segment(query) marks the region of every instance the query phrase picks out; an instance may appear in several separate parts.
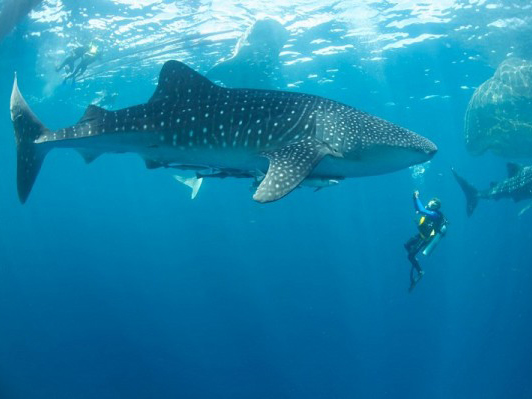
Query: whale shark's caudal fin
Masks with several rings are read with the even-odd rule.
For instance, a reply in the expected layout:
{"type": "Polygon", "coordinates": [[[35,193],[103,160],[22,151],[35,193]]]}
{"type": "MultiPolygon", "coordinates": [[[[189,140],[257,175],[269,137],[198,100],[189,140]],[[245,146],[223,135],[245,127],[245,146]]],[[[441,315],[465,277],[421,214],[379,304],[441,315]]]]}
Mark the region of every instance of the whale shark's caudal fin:
{"type": "Polygon", "coordinates": [[[15,77],[10,104],[11,118],[13,123],[17,148],[17,185],[19,198],[22,204],[27,200],[37,176],[39,172],[47,150],[35,142],[40,136],[48,131],[33,113],[22,96],[18,88],[16,74],[15,77]]]}
{"type": "Polygon", "coordinates": [[[177,175],[174,175],[174,178],[179,182],[191,188],[192,192],[191,193],[191,199],[195,199],[200,188],[202,184],[203,178],[199,178],[195,177],[187,178],[177,175]]]}
{"type": "Polygon", "coordinates": [[[465,179],[458,175],[454,169],[452,169],[453,174],[463,191],[466,197],[466,211],[468,216],[471,216],[477,205],[479,196],[478,190],[465,180],[465,179]]]}

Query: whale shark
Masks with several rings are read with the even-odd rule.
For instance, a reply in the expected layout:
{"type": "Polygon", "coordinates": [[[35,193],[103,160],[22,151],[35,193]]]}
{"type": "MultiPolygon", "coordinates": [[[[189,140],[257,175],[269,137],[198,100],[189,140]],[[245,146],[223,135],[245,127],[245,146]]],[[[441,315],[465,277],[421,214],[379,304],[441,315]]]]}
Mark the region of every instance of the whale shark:
{"type": "Polygon", "coordinates": [[[33,8],[40,4],[42,0],[5,0],[0,11],[0,43],[5,38],[20,21],[30,13],[33,8]]]}
{"type": "MultiPolygon", "coordinates": [[[[516,202],[528,199],[532,199],[532,166],[525,166],[514,163],[507,163],[508,178],[500,182],[492,183],[489,189],[482,190],[478,190],[462,177],[452,168],[453,174],[463,191],[466,198],[466,212],[468,216],[471,216],[476,208],[479,199],[484,199],[497,200],[505,198],[513,199],[516,202]]],[[[532,205],[531,203],[520,211],[520,215],[530,208],[532,205]]]]}
{"type": "Polygon", "coordinates": [[[170,60],[163,64],[155,91],[147,103],[112,111],[90,104],[80,120],[75,125],[51,131],[43,125],[31,110],[19,91],[16,75],[13,86],[10,107],[17,148],[17,184],[19,199],[23,203],[27,200],[47,153],[54,148],[73,148],[80,152],[88,163],[104,153],[138,153],[144,160],[148,168],[166,167],[187,170],[218,170],[234,176],[265,174],[252,198],[261,203],[276,201],[288,194],[308,178],[342,180],[343,178],[384,174],[427,161],[438,151],[436,145],[427,138],[379,118],[341,103],[318,96],[294,92],[251,89],[232,89],[219,86],[179,61],[170,60]]]}
{"type": "Polygon", "coordinates": [[[232,56],[217,63],[206,74],[207,78],[226,87],[237,88],[276,89],[287,86],[283,76],[282,67],[279,55],[289,37],[288,31],[276,20],[269,18],[264,18],[256,21],[244,34],[239,40],[232,56]]]}

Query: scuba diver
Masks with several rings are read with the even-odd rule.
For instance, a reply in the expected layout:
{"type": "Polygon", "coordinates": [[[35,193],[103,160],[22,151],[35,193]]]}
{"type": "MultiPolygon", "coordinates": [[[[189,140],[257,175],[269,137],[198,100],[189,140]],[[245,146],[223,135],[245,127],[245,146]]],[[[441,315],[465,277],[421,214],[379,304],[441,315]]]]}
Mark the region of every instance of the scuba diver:
{"type": "MultiPolygon", "coordinates": [[[[101,53],[97,45],[91,43],[87,48],[88,49],[77,58],[81,58],[79,63],[73,70],[69,75],[65,77],[63,83],[66,83],[68,79],[72,79],[72,85],[74,85],[77,77],[80,77],[86,70],[88,66],[97,60],[101,58],[101,53]]],[[[73,67],[75,60],[74,58],[71,62],[70,67],[73,67]]],[[[73,51],[80,49],[76,55],[80,53],[82,47],[77,48],[73,51]]],[[[68,60],[73,56],[66,59],[62,66],[68,60]]]]}
{"type": "Polygon", "coordinates": [[[414,205],[417,214],[421,214],[417,225],[419,233],[414,236],[407,241],[404,246],[408,253],[408,258],[412,265],[410,272],[410,280],[411,284],[409,290],[410,293],[423,276],[424,272],[416,258],[417,254],[422,250],[423,255],[429,255],[446,232],[448,222],[440,210],[441,204],[439,198],[433,198],[428,202],[425,208],[419,198],[419,192],[415,191],[413,195],[414,205]],[[414,276],[414,271],[417,271],[417,276],[414,276]]]}

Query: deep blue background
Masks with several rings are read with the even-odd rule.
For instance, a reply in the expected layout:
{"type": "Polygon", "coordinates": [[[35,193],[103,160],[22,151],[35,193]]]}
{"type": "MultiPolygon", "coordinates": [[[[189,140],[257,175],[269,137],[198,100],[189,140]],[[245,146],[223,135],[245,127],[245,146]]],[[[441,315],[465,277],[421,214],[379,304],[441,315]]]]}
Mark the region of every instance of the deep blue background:
{"type": "MultiPolygon", "coordinates": [[[[267,205],[253,203],[247,181],[229,180],[207,181],[197,199],[191,202],[187,189],[175,183],[169,170],[146,170],[141,159],[133,155],[105,155],[87,167],[75,151],[58,150],[49,154],[26,206],[17,203],[15,148],[8,110],[13,71],[18,70],[21,90],[37,115],[52,129],[77,122],[85,104],[64,104],[70,91],[61,88],[55,96],[38,103],[43,82],[35,70],[35,49],[15,36],[2,43],[0,65],[0,232],[0,399],[157,398],[532,398],[532,337],[531,213],[518,217],[519,206],[509,201],[481,202],[473,217],[466,219],[463,195],[449,172],[453,165],[481,189],[505,176],[505,161],[491,156],[471,158],[463,146],[463,117],[471,92],[459,89],[460,85],[479,85],[494,72],[483,63],[451,64],[462,52],[457,45],[420,44],[382,63],[381,80],[361,68],[358,74],[344,74],[342,66],[357,60],[329,57],[327,65],[312,64],[313,69],[339,68],[334,84],[304,83],[298,90],[333,98],[381,116],[433,139],[441,149],[420,181],[407,170],[384,176],[347,180],[338,186],[315,193],[308,189],[297,190],[281,201],[267,205]],[[443,201],[443,210],[451,222],[448,235],[431,257],[421,259],[427,275],[412,294],[407,294],[409,266],[402,245],[415,231],[411,194],[417,188],[425,200],[437,194],[443,201]],[[420,101],[435,78],[441,80],[441,94],[451,98],[420,101]],[[400,108],[384,105],[390,102],[404,105],[400,108]]],[[[113,81],[121,107],[147,101],[153,90],[152,82],[140,79],[133,88],[124,74],[113,81]]],[[[156,77],[157,68],[145,73],[156,77]]]]}

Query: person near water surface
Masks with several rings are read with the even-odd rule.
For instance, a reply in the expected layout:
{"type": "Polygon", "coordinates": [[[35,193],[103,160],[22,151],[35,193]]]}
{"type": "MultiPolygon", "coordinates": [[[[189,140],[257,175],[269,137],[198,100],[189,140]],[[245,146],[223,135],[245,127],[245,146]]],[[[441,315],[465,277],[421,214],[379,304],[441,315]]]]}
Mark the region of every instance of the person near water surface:
{"type": "Polygon", "coordinates": [[[89,46],[82,45],[73,49],[64,61],[60,65],[56,67],[56,71],[59,72],[64,68],[67,73],[71,73],[75,67],[75,62],[83,57],[83,55],[89,51],[89,46]]]}
{"type": "Polygon", "coordinates": [[[88,46],[80,46],[74,49],[69,56],[65,59],[61,65],[56,68],[58,72],[64,67],[68,74],[62,83],[66,83],[70,78],[72,81],[72,85],[74,85],[77,78],[81,76],[86,70],[88,66],[100,58],[101,58],[101,53],[97,45],[92,43],[88,46]],[[74,67],[76,60],[80,60],[77,66],[74,67]]]}
{"type": "Polygon", "coordinates": [[[419,217],[417,225],[418,229],[418,233],[407,241],[404,246],[408,253],[408,258],[411,264],[410,277],[410,286],[409,291],[412,291],[416,285],[423,276],[424,272],[415,256],[421,251],[424,255],[429,255],[441,238],[446,232],[448,222],[440,210],[441,206],[441,201],[437,198],[433,198],[428,202],[425,208],[419,198],[419,192],[415,191],[413,195],[414,205],[416,212],[419,217]]]}

